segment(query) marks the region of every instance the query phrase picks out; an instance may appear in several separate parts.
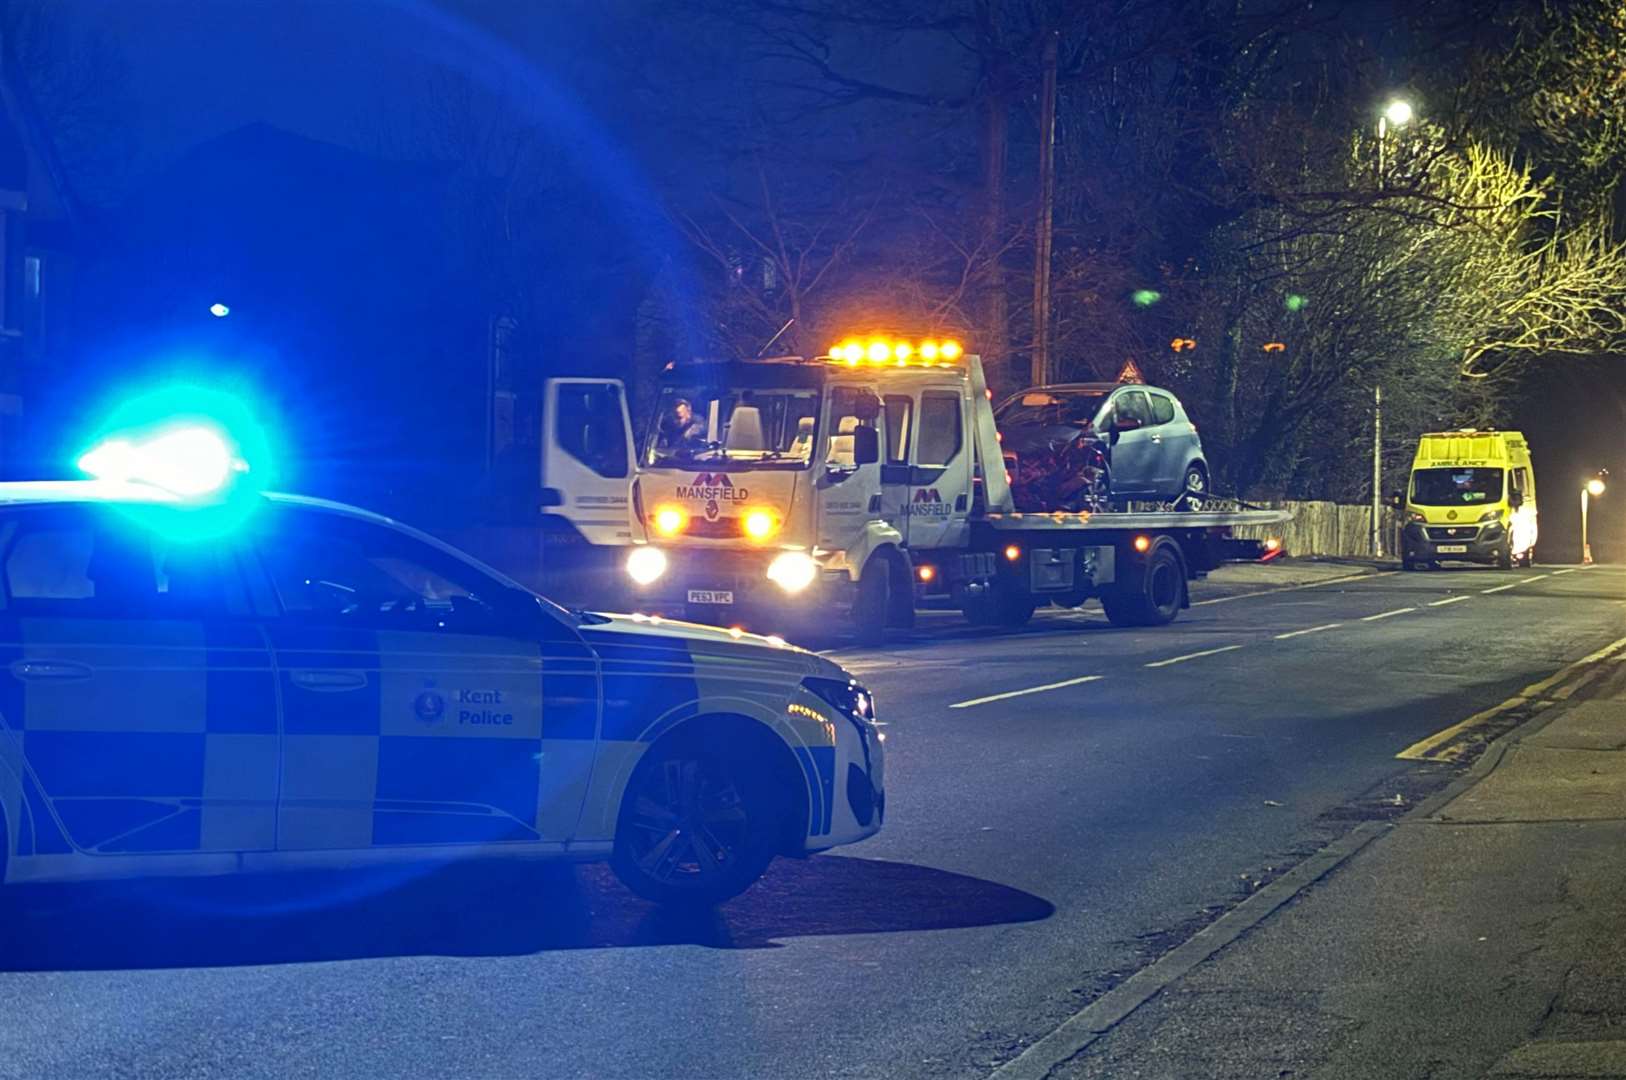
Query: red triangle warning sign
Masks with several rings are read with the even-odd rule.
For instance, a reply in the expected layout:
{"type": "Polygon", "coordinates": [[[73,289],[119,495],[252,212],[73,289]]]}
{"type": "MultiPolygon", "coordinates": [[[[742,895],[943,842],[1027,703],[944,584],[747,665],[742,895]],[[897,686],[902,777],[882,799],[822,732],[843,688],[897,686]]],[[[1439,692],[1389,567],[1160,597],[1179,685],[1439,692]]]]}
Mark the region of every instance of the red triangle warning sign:
{"type": "Polygon", "coordinates": [[[1136,363],[1130,358],[1125,364],[1119,373],[1117,379],[1118,383],[1128,383],[1143,384],[1147,381],[1136,363]]]}

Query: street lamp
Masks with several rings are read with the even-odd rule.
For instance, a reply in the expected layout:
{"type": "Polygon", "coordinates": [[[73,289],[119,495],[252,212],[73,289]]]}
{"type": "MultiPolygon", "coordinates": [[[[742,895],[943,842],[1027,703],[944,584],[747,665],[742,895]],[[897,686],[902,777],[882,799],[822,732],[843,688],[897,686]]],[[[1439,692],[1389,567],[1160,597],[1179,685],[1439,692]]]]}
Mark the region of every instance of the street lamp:
{"type": "Polygon", "coordinates": [[[1583,565],[1591,565],[1593,560],[1588,539],[1588,515],[1590,499],[1602,495],[1606,489],[1607,470],[1601,470],[1598,474],[1587,480],[1581,491],[1581,540],[1583,565]]]}
{"type": "Polygon", "coordinates": [[[1413,119],[1413,108],[1409,102],[1403,99],[1396,98],[1391,100],[1380,112],[1378,126],[1378,179],[1380,188],[1384,186],[1385,178],[1384,156],[1386,139],[1390,125],[1396,128],[1403,127],[1413,119]]]}

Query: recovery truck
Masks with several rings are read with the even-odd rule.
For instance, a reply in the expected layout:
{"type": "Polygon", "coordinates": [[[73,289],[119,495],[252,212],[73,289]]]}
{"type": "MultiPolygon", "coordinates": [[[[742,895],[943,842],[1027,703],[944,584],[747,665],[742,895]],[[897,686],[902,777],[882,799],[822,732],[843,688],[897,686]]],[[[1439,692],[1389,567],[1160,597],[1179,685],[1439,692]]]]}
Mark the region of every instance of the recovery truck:
{"type": "Polygon", "coordinates": [[[1211,496],[1200,511],[1016,512],[980,358],[951,341],[874,339],[843,342],[821,357],[674,363],[663,372],[656,418],[645,436],[632,492],[635,542],[625,564],[641,608],[724,625],[746,621],[829,625],[849,617],[864,643],[881,642],[889,628],[908,628],[920,603],[952,603],[974,623],[1020,625],[1041,605],[1075,606],[1097,597],[1116,626],[1168,624],[1189,602],[1187,584],[1227,560],[1260,558],[1264,542],[1231,539],[1232,527],[1272,525],[1288,519],[1286,511],[1217,508],[1211,496]]]}

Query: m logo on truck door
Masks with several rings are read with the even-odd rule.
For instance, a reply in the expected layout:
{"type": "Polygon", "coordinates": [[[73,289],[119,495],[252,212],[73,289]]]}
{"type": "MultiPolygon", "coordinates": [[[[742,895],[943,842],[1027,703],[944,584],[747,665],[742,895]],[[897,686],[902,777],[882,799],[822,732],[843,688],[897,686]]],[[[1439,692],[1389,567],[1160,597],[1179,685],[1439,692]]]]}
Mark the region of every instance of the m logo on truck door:
{"type": "Polygon", "coordinates": [[[949,508],[935,488],[919,488],[913,493],[912,501],[907,510],[911,516],[926,517],[947,517],[949,508]]]}

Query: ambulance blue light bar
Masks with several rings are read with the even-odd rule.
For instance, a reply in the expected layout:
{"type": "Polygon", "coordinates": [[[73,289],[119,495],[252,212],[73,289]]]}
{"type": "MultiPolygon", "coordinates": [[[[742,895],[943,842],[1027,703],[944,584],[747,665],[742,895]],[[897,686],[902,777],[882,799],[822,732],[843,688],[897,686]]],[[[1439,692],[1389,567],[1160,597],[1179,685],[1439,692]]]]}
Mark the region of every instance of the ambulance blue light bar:
{"type": "Polygon", "coordinates": [[[185,498],[200,498],[224,492],[239,474],[248,472],[248,464],[239,456],[232,441],[218,429],[200,423],[179,423],[138,437],[114,436],[101,441],[78,459],[78,468],[95,479],[152,486],[185,498]]]}

